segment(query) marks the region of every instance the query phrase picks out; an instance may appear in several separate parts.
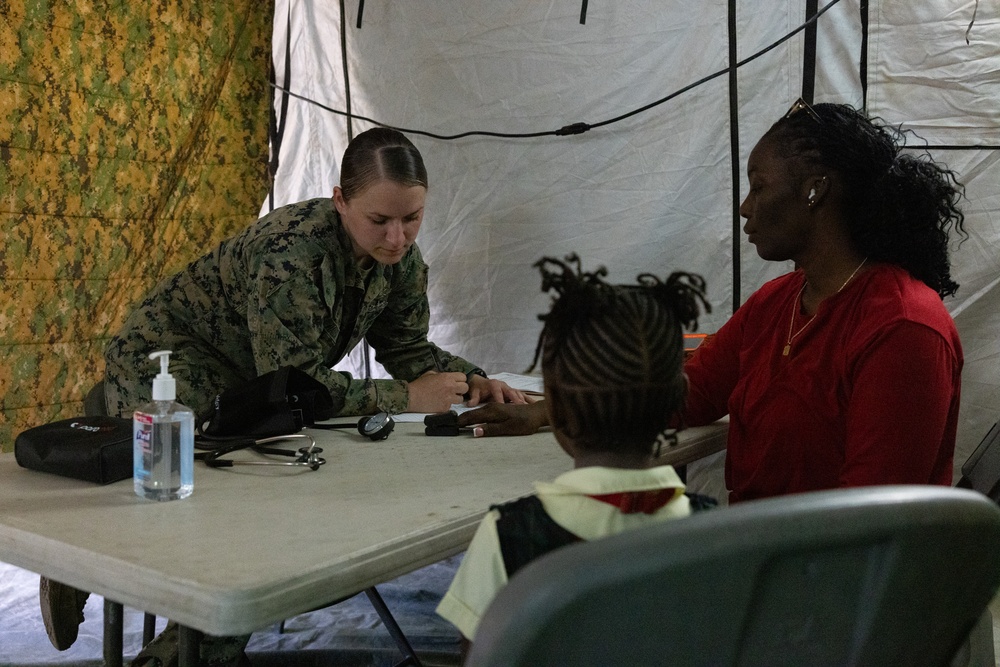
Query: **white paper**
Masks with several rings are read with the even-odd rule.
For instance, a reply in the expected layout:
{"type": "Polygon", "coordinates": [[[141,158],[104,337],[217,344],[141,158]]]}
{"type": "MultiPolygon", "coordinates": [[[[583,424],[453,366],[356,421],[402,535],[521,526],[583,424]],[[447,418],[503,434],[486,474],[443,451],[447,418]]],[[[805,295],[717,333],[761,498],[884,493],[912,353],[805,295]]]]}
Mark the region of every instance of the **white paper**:
{"type": "Polygon", "coordinates": [[[543,382],[541,376],[531,375],[526,375],[502,372],[489,375],[491,379],[499,380],[506,383],[512,388],[527,392],[531,392],[539,394],[543,394],[543,382]]]}
{"type": "MultiPolygon", "coordinates": [[[[417,422],[422,422],[427,415],[436,413],[413,413],[410,412],[393,415],[393,420],[400,423],[417,422]]],[[[449,408],[459,414],[477,408],[471,408],[463,404],[454,404],[449,408]]]]}

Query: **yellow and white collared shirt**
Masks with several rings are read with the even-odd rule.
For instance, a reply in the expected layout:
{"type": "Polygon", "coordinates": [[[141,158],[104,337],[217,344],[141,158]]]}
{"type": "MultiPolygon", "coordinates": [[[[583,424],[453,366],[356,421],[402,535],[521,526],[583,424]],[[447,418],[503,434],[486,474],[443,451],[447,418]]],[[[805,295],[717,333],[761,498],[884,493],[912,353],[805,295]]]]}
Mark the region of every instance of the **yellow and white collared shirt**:
{"type": "MultiPolygon", "coordinates": [[[[558,525],[584,540],[597,539],[661,521],[688,516],[691,511],[683,482],[671,466],[663,466],[647,469],[623,469],[594,466],[576,469],[563,474],[551,482],[535,482],[536,493],[545,511],[558,525]],[[661,495],[640,492],[671,491],[653,503],[656,507],[641,507],[630,501],[637,495],[661,495]]],[[[481,617],[497,593],[508,581],[496,526],[500,513],[494,509],[487,513],[478,528],[448,591],[437,608],[438,614],[455,625],[466,638],[473,640],[481,617]]]]}

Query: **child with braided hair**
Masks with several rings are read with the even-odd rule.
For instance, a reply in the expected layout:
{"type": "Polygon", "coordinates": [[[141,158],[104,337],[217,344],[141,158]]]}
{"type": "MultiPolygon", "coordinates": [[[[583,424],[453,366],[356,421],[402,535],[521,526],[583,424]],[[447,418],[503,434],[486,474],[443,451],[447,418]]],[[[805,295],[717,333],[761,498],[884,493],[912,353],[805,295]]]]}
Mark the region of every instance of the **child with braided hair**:
{"type": "Polygon", "coordinates": [[[608,285],[603,279],[607,269],[584,273],[575,254],[562,261],[546,257],[536,264],[542,274],[542,292],[555,291],[550,313],[538,316],[544,323],[531,368],[541,359],[546,408],[556,441],[574,460],[574,469],[549,483],[536,483],[536,494],[492,508],[480,525],[447,594],[437,608],[439,614],[457,626],[468,643],[474,639],[478,623],[492,599],[516,571],[536,557],[573,542],[595,539],[653,523],[687,516],[694,509],[714,503],[709,499],[685,496],[685,486],[671,466],[656,466],[656,458],[670,422],[684,406],[686,390],[682,328],[695,328],[700,307],[709,308],[704,298],[705,281],[698,275],[676,272],[663,281],[650,274],[641,274],[634,285],[608,285]]]}

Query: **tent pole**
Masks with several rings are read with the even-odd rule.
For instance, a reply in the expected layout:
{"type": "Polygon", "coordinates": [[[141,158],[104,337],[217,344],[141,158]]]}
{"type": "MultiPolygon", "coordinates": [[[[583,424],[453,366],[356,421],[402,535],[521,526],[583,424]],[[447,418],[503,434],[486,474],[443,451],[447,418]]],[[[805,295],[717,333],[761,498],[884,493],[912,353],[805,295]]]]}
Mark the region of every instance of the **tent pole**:
{"type": "MultiPolygon", "coordinates": [[[[346,128],[348,143],[353,140],[352,105],[347,47],[347,16],[345,4],[345,0],[340,0],[340,31],[345,100],[345,108],[346,128]]],[[[361,348],[362,364],[365,379],[370,379],[372,375],[371,370],[371,349],[366,337],[362,342],[361,348]]],[[[361,24],[361,12],[363,12],[363,2],[359,5],[358,28],[361,24]]]]}
{"type": "Polygon", "coordinates": [[[859,75],[862,93],[862,110],[867,114],[868,72],[869,19],[869,5],[868,0],[860,0],[860,15],[862,39],[860,47],[859,68],[859,75]]]}
{"type": "Polygon", "coordinates": [[[728,71],[731,150],[732,204],[732,233],[733,251],[732,274],[733,286],[732,313],[736,311],[741,304],[741,259],[740,255],[741,221],[739,210],[741,197],[740,190],[740,158],[737,61],[738,63],[736,16],[736,0],[728,0],[728,26],[729,66],[728,71]]]}
{"type": "MultiPolygon", "coordinates": [[[[802,88],[801,96],[807,103],[812,104],[814,98],[816,69],[817,27],[817,21],[807,24],[804,34],[802,88]]],[[[818,8],[818,0],[807,0],[805,18],[807,22],[817,14],[818,8]]]]}
{"type": "MultiPolygon", "coordinates": [[[[287,7],[284,64],[284,77],[282,84],[280,122],[275,115],[275,105],[276,89],[272,87],[271,92],[271,103],[269,107],[269,141],[271,152],[268,169],[269,173],[269,191],[268,195],[269,211],[274,211],[274,189],[279,162],[280,150],[284,132],[290,96],[287,91],[290,87],[291,67],[290,49],[291,35],[290,26],[291,20],[289,3],[287,7]]],[[[276,82],[276,70],[273,55],[270,60],[269,77],[272,84],[276,82]]]]}

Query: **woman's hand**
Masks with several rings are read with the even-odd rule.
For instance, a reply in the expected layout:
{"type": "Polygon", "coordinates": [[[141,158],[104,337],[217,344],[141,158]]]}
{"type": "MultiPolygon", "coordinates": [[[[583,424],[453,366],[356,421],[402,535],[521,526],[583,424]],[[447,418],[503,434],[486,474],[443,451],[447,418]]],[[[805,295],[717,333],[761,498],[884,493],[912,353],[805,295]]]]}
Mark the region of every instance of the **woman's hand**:
{"type": "Polygon", "coordinates": [[[489,436],[530,435],[548,424],[548,418],[544,401],[540,400],[532,403],[520,404],[489,403],[478,409],[464,412],[458,415],[457,422],[459,426],[474,426],[474,437],[489,436]]]}
{"type": "Polygon", "coordinates": [[[469,390],[468,399],[464,403],[469,407],[474,407],[482,403],[492,402],[501,403],[523,404],[528,403],[522,391],[513,388],[501,381],[485,378],[479,375],[471,375],[469,381],[469,390]]]}
{"type": "Polygon", "coordinates": [[[442,372],[430,371],[408,383],[409,395],[408,412],[423,413],[437,413],[449,410],[453,404],[463,403],[465,394],[469,392],[469,385],[466,380],[465,374],[458,372],[442,372]]]}

